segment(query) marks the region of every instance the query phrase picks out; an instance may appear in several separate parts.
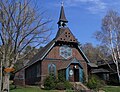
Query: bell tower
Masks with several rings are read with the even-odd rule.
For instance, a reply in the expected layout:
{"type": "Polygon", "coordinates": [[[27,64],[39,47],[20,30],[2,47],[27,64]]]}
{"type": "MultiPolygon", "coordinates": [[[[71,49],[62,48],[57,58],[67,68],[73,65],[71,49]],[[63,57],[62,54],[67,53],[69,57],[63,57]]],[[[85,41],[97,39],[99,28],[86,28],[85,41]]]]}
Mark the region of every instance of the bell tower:
{"type": "Polygon", "coordinates": [[[55,36],[56,41],[68,43],[72,43],[70,42],[74,43],[77,43],[77,40],[70,30],[67,26],[68,20],[66,18],[64,10],[64,6],[62,2],[61,6],[60,15],[58,22],[57,21],[58,27],[58,31],[56,37],[55,36]]]}
{"type": "Polygon", "coordinates": [[[64,6],[62,1],[61,6],[61,8],[59,20],[57,24],[58,24],[58,28],[65,27],[68,25],[65,23],[68,23],[67,19],[66,19],[64,11],[64,6]]]}

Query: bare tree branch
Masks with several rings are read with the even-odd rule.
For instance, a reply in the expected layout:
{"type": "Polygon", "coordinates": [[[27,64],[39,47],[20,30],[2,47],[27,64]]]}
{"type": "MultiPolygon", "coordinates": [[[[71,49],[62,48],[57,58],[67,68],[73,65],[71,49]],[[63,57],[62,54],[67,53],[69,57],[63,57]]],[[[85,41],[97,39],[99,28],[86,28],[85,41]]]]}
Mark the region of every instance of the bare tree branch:
{"type": "Polygon", "coordinates": [[[113,62],[114,62],[117,73],[119,80],[120,83],[120,74],[119,70],[120,72],[119,66],[120,52],[120,48],[119,50],[120,46],[120,33],[119,35],[120,31],[120,20],[119,22],[120,17],[117,12],[113,11],[109,11],[105,17],[103,19],[102,24],[103,22],[102,26],[102,30],[97,32],[96,37],[100,41],[107,46],[111,55],[110,55],[112,58],[113,62]]]}
{"type": "MultiPolygon", "coordinates": [[[[51,23],[51,20],[46,20],[43,15],[43,12],[39,12],[35,7],[37,7],[33,5],[34,0],[27,0],[27,2],[24,2],[24,0],[0,0],[0,9],[3,14],[2,17],[2,22],[0,22],[1,26],[0,35],[0,54],[2,58],[3,64],[5,68],[13,68],[16,62],[19,61],[20,61],[20,59],[25,57],[31,51],[28,51],[24,56],[24,53],[23,53],[26,47],[29,45],[33,47],[35,47],[39,46],[43,43],[46,42],[50,35],[50,28],[47,26],[50,21],[51,23]],[[34,43],[34,46],[30,45],[33,43],[34,43]],[[31,2],[33,6],[30,5],[31,2]]],[[[4,85],[7,85],[3,83],[3,87],[7,89],[4,85]]],[[[6,84],[8,82],[4,80],[6,84]]]]}

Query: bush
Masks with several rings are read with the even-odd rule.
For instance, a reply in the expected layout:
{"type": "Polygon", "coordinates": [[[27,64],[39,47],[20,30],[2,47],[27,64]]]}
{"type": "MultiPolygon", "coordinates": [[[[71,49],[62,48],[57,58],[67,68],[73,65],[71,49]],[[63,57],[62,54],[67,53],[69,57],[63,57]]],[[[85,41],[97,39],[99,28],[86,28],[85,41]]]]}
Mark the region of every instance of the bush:
{"type": "Polygon", "coordinates": [[[68,83],[70,82],[65,80],[64,72],[59,72],[58,77],[58,81],[63,84],[65,89],[71,89],[72,88],[72,84],[68,83]]]}
{"type": "Polygon", "coordinates": [[[105,85],[104,81],[100,80],[97,76],[94,75],[90,76],[90,77],[88,81],[87,85],[90,89],[94,89],[97,90],[103,86],[105,85]]]}
{"type": "Polygon", "coordinates": [[[65,79],[64,72],[59,72],[58,75],[58,81],[61,82],[65,82],[66,80],[65,79]]]}
{"type": "Polygon", "coordinates": [[[45,89],[49,90],[54,89],[55,89],[56,85],[56,81],[55,76],[51,74],[52,75],[50,75],[45,79],[44,84],[45,89]]]}
{"type": "Polygon", "coordinates": [[[66,89],[72,89],[72,85],[69,81],[65,81],[64,84],[66,89]]]}
{"type": "Polygon", "coordinates": [[[61,82],[56,84],[56,89],[60,90],[64,90],[65,88],[65,87],[64,83],[61,82]]]}
{"type": "Polygon", "coordinates": [[[65,82],[60,82],[56,84],[56,89],[61,90],[68,89],[72,89],[72,84],[69,83],[69,81],[63,81],[65,82]]]}
{"type": "Polygon", "coordinates": [[[54,89],[62,90],[67,89],[72,89],[72,84],[70,84],[68,80],[67,82],[62,74],[59,74],[58,79],[56,79],[54,75],[50,74],[52,75],[50,75],[45,79],[44,84],[45,89],[49,90],[54,89]]]}
{"type": "Polygon", "coordinates": [[[110,80],[108,84],[109,85],[119,86],[120,84],[118,80],[119,79],[113,79],[115,78],[111,79],[110,80]]]}

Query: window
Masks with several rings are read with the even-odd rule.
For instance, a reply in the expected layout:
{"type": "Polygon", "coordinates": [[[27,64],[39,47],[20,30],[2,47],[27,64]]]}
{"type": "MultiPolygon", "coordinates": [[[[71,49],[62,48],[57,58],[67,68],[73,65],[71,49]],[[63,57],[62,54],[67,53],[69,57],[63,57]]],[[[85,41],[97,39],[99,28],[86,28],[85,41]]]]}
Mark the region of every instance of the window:
{"type": "Polygon", "coordinates": [[[103,74],[103,79],[108,81],[109,79],[109,74],[103,74]]]}
{"type": "Polygon", "coordinates": [[[48,66],[49,74],[51,74],[55,75],[56,71],[56,67],[55,64],[49,64],[48,66]]]}
{"type": "Polygon", "coordinates": [[[62,47],[61,45],[59,52],[60,52],[60,56],[61,56],[66,59],[67,59],[72,56],[72,48],[68,47],[67,45],[63,45],[62,47]]]}

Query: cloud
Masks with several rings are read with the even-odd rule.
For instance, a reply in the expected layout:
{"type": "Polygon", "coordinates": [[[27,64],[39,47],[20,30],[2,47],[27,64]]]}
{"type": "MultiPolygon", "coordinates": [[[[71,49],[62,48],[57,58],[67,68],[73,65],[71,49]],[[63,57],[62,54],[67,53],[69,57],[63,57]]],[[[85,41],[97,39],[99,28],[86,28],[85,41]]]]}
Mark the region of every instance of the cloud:
{"type": "Polygon", "coordinates": [[[66,2],[67,6],[71,6],[78,7],[81,5],[79,4],[85,4],[86,6],[87,7],[83,7],[88,10],[92,13],[96,13],[101,12],[107,9],[107,3],[106,3],[101,0],[65,0],[65,4],[66,2]]]}
{"type": "Polygon", "coordinates": [[[103,2],[99,0],[88,0],[91,1],[92,5],[87,8],[91,13],[93,13],[104,12],[107,8],[107,3],[103,2]]]}

